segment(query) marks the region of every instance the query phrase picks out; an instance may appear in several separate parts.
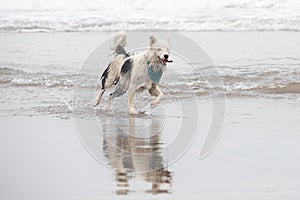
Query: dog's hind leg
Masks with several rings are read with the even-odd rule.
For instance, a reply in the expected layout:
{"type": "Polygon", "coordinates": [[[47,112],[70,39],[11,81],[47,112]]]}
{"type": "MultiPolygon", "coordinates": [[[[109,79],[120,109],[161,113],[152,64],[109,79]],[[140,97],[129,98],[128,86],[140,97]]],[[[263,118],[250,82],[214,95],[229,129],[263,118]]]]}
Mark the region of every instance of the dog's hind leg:
{"type": "Polygon", "coordinates": [[[110,94],[109,101],[109,108],[112,108],[112,100],[116,97],[122,96],[122,95],[128,90],[131,78],[132,62],[133,62],[132,59],[128,59],[126,60],[125,60],[122,66],[119,81],[118,81],[114,92],[110,94]]]}
{"type": "Polygon", "coordinates": [[[152,83],[152,87],[149,89],[149,93],[153,96],[156,96],[155,100],[151,102],[151,107],[153,108],[157,106],[160,102],[163,96],[163,92],[159,89],[158,85],[154,83],[152,83]]]}
{"type": "Polygon", "coordinates": [[[109,88],[112,84],[111,85],[107,85],[110,83],[107,83],[107,80],[109,75],[111,64],[112,63],[110,63],[105,70],[101,76],[101,85],[102,87],[98,96],[96,99],[96,101],[95,106],[99,105],[99,104],[101,101],[103,95],[105,91],[105,89],[109,88]]]}
{"type": "Polygon", "coordinates": [[[114,92],[112,92],[109,96],[109,102],[108,106],[111,110],[112,106],[112,102],[115,97],[119,97],[121,96],[127,91],[128,87],[128,83],[126,82],[124,83],[118,82],[114,92]]]}
{"type": "Polygon", "coordinates": [[[101,89],[99,94],[96,100],[95,106],[99,105],[99,104],[101,101],[103,95],[105,91],[105,89],[101,89]]]}

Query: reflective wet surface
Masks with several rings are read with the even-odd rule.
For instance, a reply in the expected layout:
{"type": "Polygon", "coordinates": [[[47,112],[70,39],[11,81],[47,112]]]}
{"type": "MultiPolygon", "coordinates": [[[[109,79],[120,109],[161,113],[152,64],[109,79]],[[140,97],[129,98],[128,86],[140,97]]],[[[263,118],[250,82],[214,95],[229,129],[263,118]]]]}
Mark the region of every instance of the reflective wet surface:
{"type": "Polygon", "coordinates": [[[142,192],[155,194],[166,193],[171,193],[173,177],[173,172],[167,167],[167,163],[161,153],[161,150],[163,146],[163,142],[161,136],[161,124],[159,120],[152,120],[148,127],[142,128],[136,125],[136,121],[141,119],[131,116],[128,119],[127,130],[122,130],[118,124],[112,122],[103,127],[103,151],[109,164],[114,170],[115,178],[115,182],[117,186],[116,194],[121,195],[125,195],[129,193],[142,192]],[[141,181],[144,186],[137,190],[131,186],[131,182],[139,182],[141,181]]]}
{"type": "MultiPolygon", "coordinates": [[[[189,34],[207,50],[223,75],[228,96],[226,100],[226,115],[222,138],[210,156],[204,160],[199,160],[200,148],[203,141],[200,134],[186,154],[174,163],[170,163],[169,157],[163,154],[167,142],[172,140],[180,123],[175,111],[174,99],[167,95],[166,88],[162,88],[166,95],[161,105],[167,106],[167,101],[171,103],[167,112],[158,122],[151,118],[136,116],[133,121],[127,116],[115,122],[108,117],[99,119],[100,126],[90,119],[93,115],[93,106],[84,106],[78,115],[83,120],[78,121],[76,130],[71,110],[74,89],[70,83],[81,63],[96,46],[112,35],[108,33],[17,33],[1,33],[1,45],[2,80],[7,82],[1,84],[0,156],[1,160],[0,171],[0,199],[11,200],[51,200],[55,199],[72,200],[115,200],[119,195],[123,199],[174,199],[178,200],[221,199],[243,200],[264,199],[280,200],[285,199],[298,200],[300,195],[300,172],[299,123],[300,112],[298,91],[284,86],[277,94],[278,86],[297,81],[299,72],[299,32],[197,32],[189,34]],[[100,158],[106,162],[100,164],[87,153],[77,135],[79,130],[85,137],[83,142],[88,142],[95,157],[100,158]],[[166,131],[154,136],[155,131],[162,123],[166,131]],[[271,86],[274,82],[274,91],[266,94],[264,86],[271,86]],[[135,123],[135,129],[129,131],[130,123],[135,123]],[[158,170],[145,172],[156,167],[162,167],[158,170]],[[150,160],[157,162],[149,166],[150,160]],[[256,93],[258,87],[263,89],[256,93]],[[242,95],[253,92],[253,95],[242,95]]],[[[211,119],[212,107],[206,95],[199,95],[200,133],[206,133],[211,119]]],[[[177,77],[166,75],[163,80],[171,79],[175,82],[166,81],[164,85],[170,84],[170,88],[183,91],[190,86],[201,91],[203,84],[195,82],[187,85],[178,85],[177,77]]],[[[126,98],[115,102],[126,110],[126,98]]],[[[99,76],[94,79],[84,77],[82,83],[93,83],[99,76]]],[[[82,92],[89,90],[89,84],[82,87],[82,92]]],[[[183,105],[190,105],[189,100],[185,99],[183,105]]],[[[144,101],[138,100],[140,106],[144,101]]]]}

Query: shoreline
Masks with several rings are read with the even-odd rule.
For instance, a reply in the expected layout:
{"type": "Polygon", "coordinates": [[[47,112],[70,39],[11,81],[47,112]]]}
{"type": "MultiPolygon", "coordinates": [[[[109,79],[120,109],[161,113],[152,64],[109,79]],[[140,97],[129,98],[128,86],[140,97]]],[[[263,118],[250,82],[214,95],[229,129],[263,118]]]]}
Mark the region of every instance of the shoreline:
{"type": "MultiPolygon", "coordinates": [[[[242,197],[246,199],[261,198],[281,199],[282,196],[287,196],[294,200],[298,195],[299,177],[297,172],[300,162],[293,158],[300,153],[297,142],[299,138],[298,133],[300,129],[297,121],[300,111],[295,101],[291,100],[278,101],[273,99],[232,99],[226,101],[226,114],[222,137],[213,152],[205,160],[199,160],[199,148],[202,142],[203,136],[199,136],[184,156],[168,168],[172,173],[173,185],[169,190],[169,194],[156,196],[159,200],[170,195],[177,199],[185,199],[187,195],[192,199],[198,199],[201,195],[210,199],[219,199],[221,192],[223,198],[233,198],[242,197]]],[[[5,189],[3,195],[7,197],[12,194],[9,188],[24,188],[14,195],[22,195],[24,199],[41,198],[46,194],[51,194],[48,198],[61,198],[61,192],[64,191],[64,199],[81,199],[82,196],[94,198],[105,195],[109,200],[115,198],[112,194],[120,190],[114,180],[115,172],[101,165],[90,156],[83,148],[75,131],[73,119],[63,120],[54,117],[36,117],[1,118],[0,123],[5,134],[1,134],[1,156],[3,160],[1,175],[6,182],[1,182],[5,189]],[[24,186],[23,182],[31,182],[24,186]],[[83,183],[89,187],[82,187],[83,183]],[[37,191],[29,193],[24,191],[37,191]]],[[[134,175],[130,180],[129,197],[137,200],[143,191],[149,189],[149,185],[141,179],[135,179],[134,175]]],[[[208,118],[210,110],[207,105],[202,104],[200,117],[203,121],[200,126],[205,130],[205,122],[208,126],[210,121],[208,118]]],[[[116,158],[110,149],[110,162],[114,162],[116,158]]],[[[84,120],[86,128],[90,127],[89,120],[84,120]]],[[[168,136],[161,139],[168,139],[168,136]]]]}
{"type": "MultiPolygon", "coordinates": [[[[203,198],[210,199],[247,199],[298,200],[300,195],[299,154],[300,127],[299,123],[300,109],[299,105],[300,93],[269,94],[249,91],[248,88],[286,84],[290,81],[299,82],[299,56],[300,38],[298,32],[190,32],[186,34],[204,49],[213,61],[225,81],[225,89],[236,89],[237,95],[233,92],[225,97],[225,120],[221,138],[211,154],[205,160],[200,160],[200,151],[205,135],[209,129],[213,111],[209,87],[205,87],[205,79],[200,81],[190,72],[186,81],[180,82],[178,77],[166,73],[162,83],[165,87],[166,94],[159,107],[153,110],[148,107],[151,101],[146,94],[137,97],[138,110],[146,110],[148,115],[132,118],[127,113],[127,100],[125,95],[114,102],[114,109],[111,113],[105,108],[107,95],[99,109],[95,110],[92,104],[95,86],[100,76],[93,71],[95,79],[90,76],[81,76],[82,89],[77,92],[86,98],[77,111],[77,118],[73,118],[74,88],[73,80],[86,58],[103,42],[111,36],[111,32],[85,33],[0,33],[1,47],[0,67],[1,73],[0,94],[0,128],[0,155],[2,159],[0,170],[1,199],[12,200],[18,199],[31,200],[40,199],[51,200],[55,199],[72,200],[95,199],[104,198],[110,200],[117,198],[121,193],[128,193],[121,197],[129,200],[145,198],[186,200],[203,198]],[[172,164],[173,159],[161,153],[166,146],[175,140],[183,119],[193,118],[192,112],[197,112],[199,132],[194,142],[181,158],[172,164]],[[77,134],[77,126],[75,119],[79,121],[82,133],[89,141],[94,154],[102,157],[109,169],[98,162],[84,149],[77,134]],[[150,167],[149,162],[155,158],[155,166],[165,166],[161,173],[137,174],[142,168],[150,167]],[[164,124],[164,134],[150,140],[145,138],[162,126],[164,124]],[[191,92],[197,92],[198,112],[189,98],[191,92]],[[140,151],[153,152],[151,156],[143,157],[131,153],[140,151]],[[187,112],[187,117],[181,114],[180,101],[187,112]],[[109,119],[104,116],[114,114],[119,117],[109,119]],[[137,141],[132,139],[132,134],[143,139],[137,141]]],[[[185,73],[187,67],[176,59],[177,65],[170,66],[170,71],[177,68],[185,73]]],[[[103,54],[108,64],[110,51],[108,45],[103,54]]],[[[181,140],[188,138],[189,129],[181,140]]],[[[96,69],[100,71],[106,64],[96,69]]]]}

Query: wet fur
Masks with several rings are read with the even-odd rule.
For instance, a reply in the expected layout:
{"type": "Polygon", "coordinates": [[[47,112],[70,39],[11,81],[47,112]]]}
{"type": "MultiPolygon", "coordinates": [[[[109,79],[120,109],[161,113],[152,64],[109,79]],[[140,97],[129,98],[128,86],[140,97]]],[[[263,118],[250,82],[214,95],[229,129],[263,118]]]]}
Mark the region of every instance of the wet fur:
{"type": "Polygon", "coordinates": [[[114,50],[114,58],[113,60],[108,66],[103,73],[101,77],[101,89],[99,94],[96,100],[95,106],[99,105],[100,102],[105,91],[111,87],[117,84],[119,80],[121,67],[125,58],[129,57],[129,53],[126,52],[125,47],[125,46],[127,42],[127,34],[124,32],[119,32],[114,38],[113,45],[115,45],[111,48],[114,50]]]}
{"type": "Polygon", "coordinates": [[[115,36],[114,41],[114,47],[113,47],[115,55],[114,59],[108,66],[101,76],[101,82],[102,86],[95,105],[99,104],[105,91],[114,85],[116,85],[114,92],[111,93],[109,99],[109,106],[111,109],[113,98],[121,96],[128,91],[128,100],[129,112],[132,114],[136,114],[135,107],[135,103],[134,99],[136,94],[145,91],[143,90],[148,90],[151,95],[157,97],[151,102],[151,107],[157,106],[160,102],[163,96],[163,94],[158,85],[152,81],[148,74],[148,61],[150,61],[151,65],[156,73],[160,70],[164,71],[167,67],[161,63],[159,59],[163,59],[167,54],[168,57],[170,53],[169,48],[169,40],[159,40],[154,36],[150,36],[150,49],[142,53],[130,56],[124,48],[127,42],[127,36],[125,32],[120,32],[115,36]]]}
{"type": "Polygon", "coordinates": [[[109,107],[113,106],[112,105],[112,100],[116,97],[123,95],[128,90],[128,100],[129,112],[132,114],[136,114],[135,107],[135,102],[134,100],[136,93],[141,92],[147,89],[151,95],[157,97],[151,102],[151,107],[157,106],[160,102],[163,96],[162,92],[158,86],[158,84],[154,83],[149,76],[147,71],[148,63],[146,62],[150,61],[151,65],[154,69],[154,71],[165,70],[166,66],[160,63],[158,57],[163,58],[163,56],[170,54],[169,49],[169,40],[164,40],[158,41],[155,36],[150,36],[150,49],[146,52],[128,57],[123,62],[121,69],[119,81],[117,84],[114,92],[110,94],[109,103],[109,107]]]}

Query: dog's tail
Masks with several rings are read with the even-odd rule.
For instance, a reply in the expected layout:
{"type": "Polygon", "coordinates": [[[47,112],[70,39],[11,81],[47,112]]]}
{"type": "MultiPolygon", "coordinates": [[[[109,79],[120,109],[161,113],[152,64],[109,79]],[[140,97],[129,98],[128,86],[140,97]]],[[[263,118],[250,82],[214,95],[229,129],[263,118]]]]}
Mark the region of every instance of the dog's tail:
{"type": "Polygon", "coordinates": [[[114,53],[118,55],[118,54],[122,54],[126,55],[127,53],[124,47],[126,46],[127,42],[127,33],[123,31],[119,32],[115,35],[113,42],[113,46],[112,49],[114,52],[114,53]]]}

